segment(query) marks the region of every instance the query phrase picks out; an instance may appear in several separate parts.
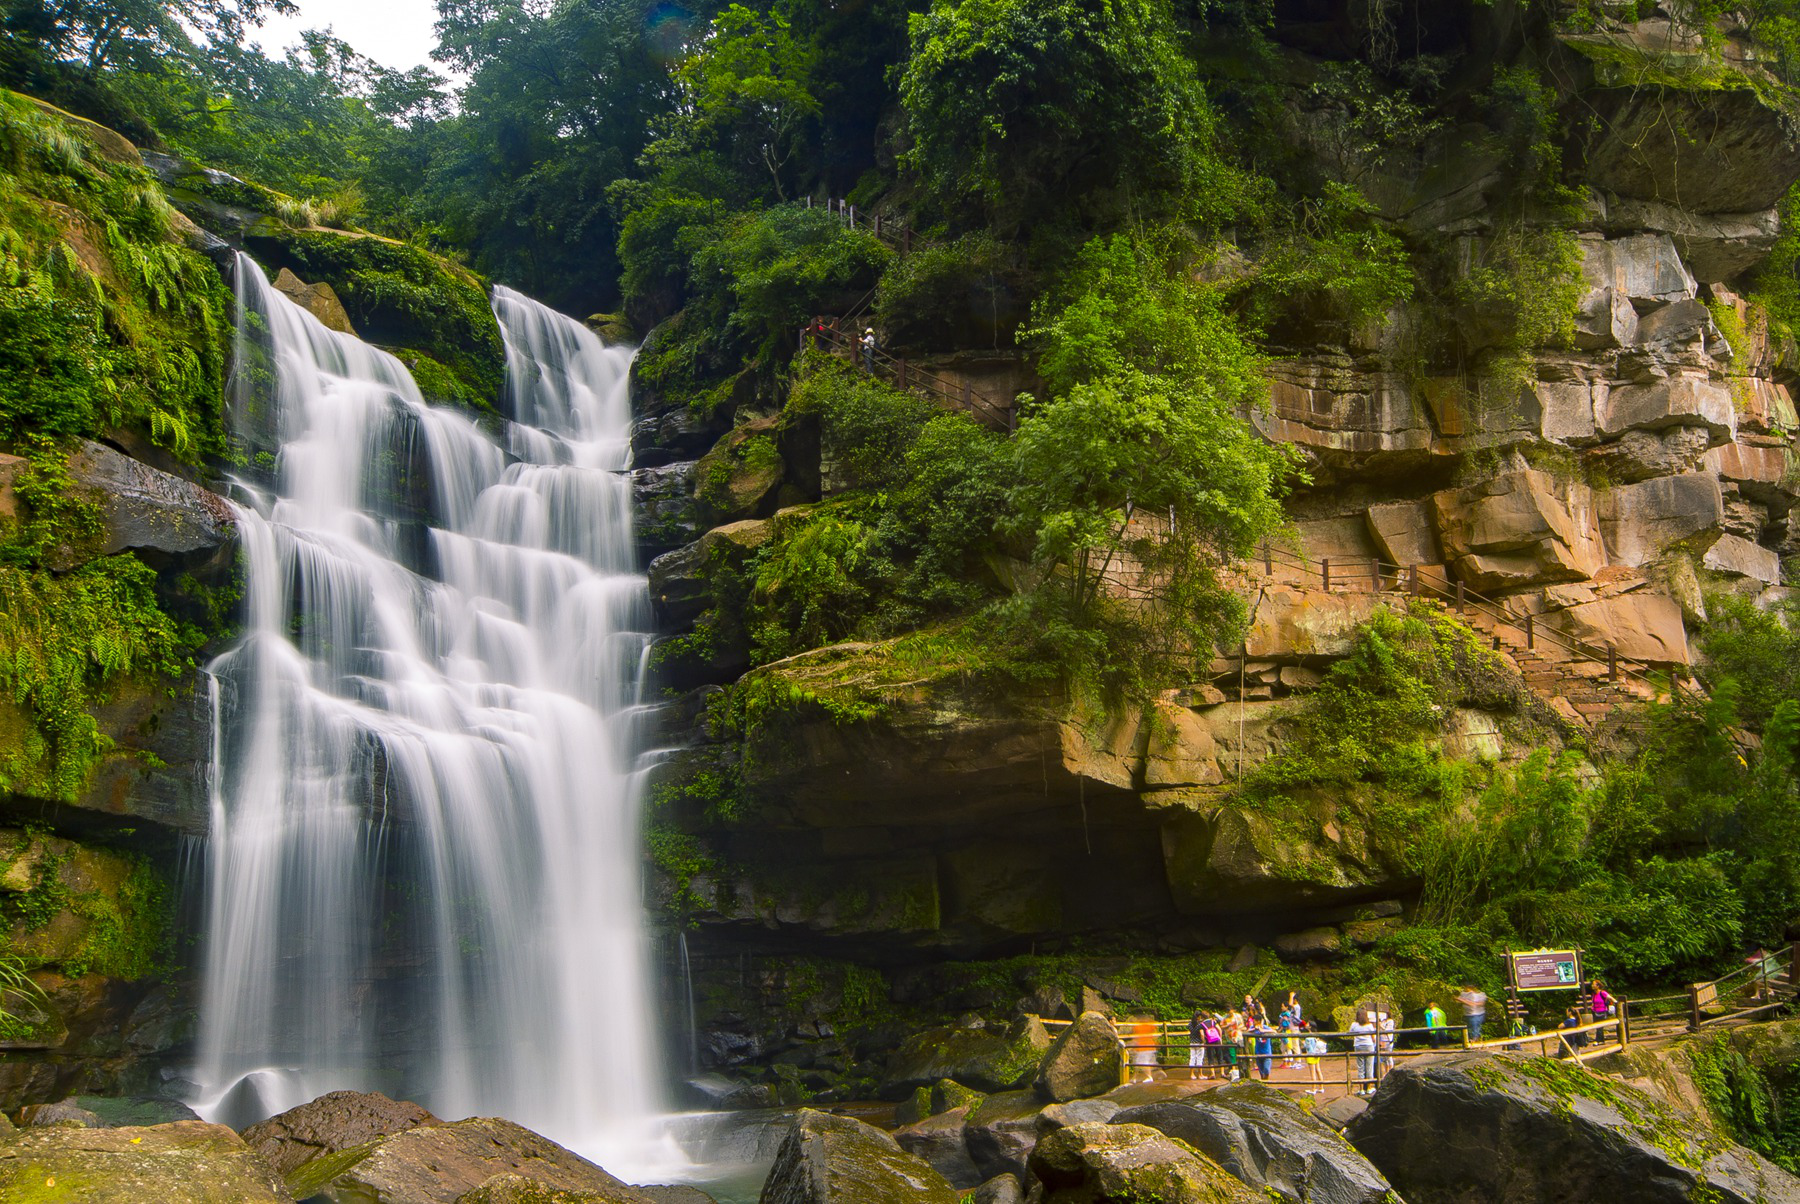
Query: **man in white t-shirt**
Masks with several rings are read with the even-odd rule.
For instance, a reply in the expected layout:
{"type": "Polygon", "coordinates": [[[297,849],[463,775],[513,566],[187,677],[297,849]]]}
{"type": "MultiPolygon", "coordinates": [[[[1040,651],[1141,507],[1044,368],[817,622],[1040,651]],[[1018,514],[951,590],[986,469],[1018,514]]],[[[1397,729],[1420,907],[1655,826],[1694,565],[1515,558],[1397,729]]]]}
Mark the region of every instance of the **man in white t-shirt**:
{"type": "Polygon", "coordinates": [[[1477,1042],[1481,1040],[1488,996],[1471,984],[1458,994],[1457,999],[1464,1011],[1466,1023],[1471,1041],[1477,1042]]]}

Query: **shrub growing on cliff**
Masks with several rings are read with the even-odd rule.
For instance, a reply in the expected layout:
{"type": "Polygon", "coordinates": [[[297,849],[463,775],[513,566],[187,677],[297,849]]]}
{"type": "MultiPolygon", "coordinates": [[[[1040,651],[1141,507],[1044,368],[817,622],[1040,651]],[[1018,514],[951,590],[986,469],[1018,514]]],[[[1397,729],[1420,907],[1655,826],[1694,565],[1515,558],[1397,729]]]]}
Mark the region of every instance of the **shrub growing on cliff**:
{"type": "Polygon", "coordinates": [[[1030,336],[1043,351],[1039,370],[1051,387],[1046,400],[1028,406],[1012,444],[1015,473],[1006,528],[1028,541],[1043,583],[1021,604],[1071,669],[1133,692],[1186,679],[1241,622],[1243,604],[1215,580],[1215,566],[1244,554],[1282,521],[1278,496],[1292,465],[1287,452],[1262,441],[1244,416],[1267,395],[1259,359],[1214,289],[1194,283],[1185,270],[1190,249],[1170,233],[1157,239],[1120,236],[1087,244],[1056,297],[1039,308],[1030,336]]]}

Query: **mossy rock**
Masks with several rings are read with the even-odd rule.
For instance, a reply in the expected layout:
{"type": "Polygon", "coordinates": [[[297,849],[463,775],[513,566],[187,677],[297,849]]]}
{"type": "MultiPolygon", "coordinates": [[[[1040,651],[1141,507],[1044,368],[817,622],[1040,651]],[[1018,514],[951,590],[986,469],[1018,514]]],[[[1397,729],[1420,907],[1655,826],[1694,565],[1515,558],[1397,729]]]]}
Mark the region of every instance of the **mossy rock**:
{"type": "Polygon", "coordinates": [[[393,352],[406,363],[428,398],[485,410],[496,409],[505,383],[505,351],[500,329],[490,309],[484,281],[470,271],[418,247],[377,236],[313,228],[272,232],[246,238],[252,251],[272,267],[286,267],[306,281],[330,284],[364,338],[393,352]]]}
{"type": "Polygon", "coordinates": [[[165,881],[147,861],[57,838],[0,829],[0,914],[9,951],[33,968],[55,965],[72,978],[93,972],[117,978],[140,979],[158,970],[169,934],[168,889],[165,881]]]}
{"type": "Polygon", "coordinates": [[[48,1128],[25,1131],[0,1139],[0,1198],[12,1204],[52,1204],[156,1201],[160,1204],[289,1204],[294,1198],[230,1128],[195,1121],[145,1127],[108,1129],[48,1128]]]}

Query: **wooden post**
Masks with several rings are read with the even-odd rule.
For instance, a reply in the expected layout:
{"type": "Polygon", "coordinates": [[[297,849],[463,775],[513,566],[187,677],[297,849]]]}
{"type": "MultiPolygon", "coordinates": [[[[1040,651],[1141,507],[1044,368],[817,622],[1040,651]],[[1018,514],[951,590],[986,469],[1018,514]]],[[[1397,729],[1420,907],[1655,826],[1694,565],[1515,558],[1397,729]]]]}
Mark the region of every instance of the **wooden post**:
{"type": "Polygon", "coordinates": [[[971,413],[974,411],[974,407],[971,382],[964,380],[962,387],[962,402],[963,408],[971,413]]]}
{"type": "Polygon", "coordinates": [[[881,226],[882,220],[881,215],[877,214],[873,219],[873,232],[878,238],[881,233],[881,226]]]}
{"type": "Polygon", "coordinates": [[[1330,561],[1328,557],[1321,560],[1322,588],[1326,591],[1330,591],[1330,561]]]}
{"type": "MultiPolygon", "coordinates": [[[[1266,577],[1272,575],[1272,557],[1269,542],[1265,540],[1262,546],[1262,555],[1266,577]]],[[[1800,942],[1796,942],[1797,957],[1800,957],[1800,942]]],[[[1800,979],[1796,979],[1797,983],[1800,983],[1800,979]]]]}
{"type": "Polygon", "coordinates": [[[1379,558],[1371,556],[1370,561],[1372,592],[1380,593],[1383,588],[1383,582],[1379,558]]]}
{"type": "Polygon", "coordinates": [[[1525,629],[1526,646],[1529,651],[1534,648],[1534,616],[1528,612],[1525,616],[1525,629]]]}
{"type": "Polygon", "coordinates": [[[1466,584],[1459,579],[1456,584],[1456,595],[1455,604],[1456,612],[1460,614],[1464,612],[1465,606],[1466,584]]]}
{"type": "Polygon", "coordinates": [[[855,205],[848,206],[848,225],[851,230],[855,230],[856,212],[855,205]]]}
{"type": "Polygon", "coordinates": [[[903,389],[907,387],[907,361],[903,358],[898,359],[898,386],[903,389]]]}
{"type": "Polygon", "coordinates": [[[1409,569],[1409,593],[1415,597],[1419,595],[1420,591],[1420,574],[1418,564],[1412,564],[1409,569]]]}
{"type": "Polygon", "coordinates": [[[1702,1024],[1702,1013],[1700,1001],[1699,984],[1691,984],[1689,988],[1691,1011],[1690,1032],[1700,1032],[1702,1024]]]}
{"type": "Polygon", "coordinates": [[[1608,677],[1609,681],[1616,682],[1618,677],[1618,671],[1616,647],[1609,645],[1608,652],[1608,677]]]}
{"type": "Polygon", "coordinates": [[[912,232],[909,226],[903,230],[902,237],[902,252],[904,256],[910,254],[912,242],[912,232]]]}

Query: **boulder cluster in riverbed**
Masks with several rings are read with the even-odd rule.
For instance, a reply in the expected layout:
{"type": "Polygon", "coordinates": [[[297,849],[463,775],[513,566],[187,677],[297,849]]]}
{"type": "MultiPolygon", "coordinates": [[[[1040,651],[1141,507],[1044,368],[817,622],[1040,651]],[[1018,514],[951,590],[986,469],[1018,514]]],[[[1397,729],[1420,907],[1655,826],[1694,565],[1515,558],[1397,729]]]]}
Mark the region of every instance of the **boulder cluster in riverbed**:
{"type": "Polygon", "coordinates": [[[338,1091],[238,1132],[194,1118],[113,1128],[83,1100],[21,1111],[27,1127],[0,1131],[0,1199],[12,1204],[368,1204],[711,1204],[711,1197],[688,1187],[631,1187],[559,1144],[502,1118],[479,1118],[445,1123],[414,1103],[395,1101],[377,1093],[338,1091]]]}
{"type": "MultiPolygon", "coordinates": [[[[1043,1088],[985,1096],[890,1133],[846,1116],[801,1109],[788,1122],[759,1204],[1406,1204],[1516,1204],[1587,1198],[1674,1204],[1800,1204],[1800,1181],[1659,1096],[1570,1063],[1511,1054],[1456,1053],[1394,1069],[1371,1102],[1343,1100],[1315,1107],[1252,1080],[1206,1090],[1189,1083],[1133,1084],[1058,1102],[1043,1088]]],[[[335,1092],[238,1133],[188,1116],[165,1102],[80,1098],[20,1110],[18,1128],[0,1116],[0,1199],[12,1204],[691,1204],[709,1204],[712,1197],[691,1187],[632,1187],[556,1143],[504,1119],[443,1122],[420,1107],[375,1094],[335,1092]]],[[[1064,1082],[1050,1063],[1080,1058],[1085,1042],[1072,1035],[1046,1052],[1038,1083],[1064,1082]]]]}

